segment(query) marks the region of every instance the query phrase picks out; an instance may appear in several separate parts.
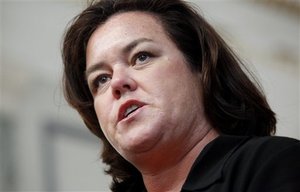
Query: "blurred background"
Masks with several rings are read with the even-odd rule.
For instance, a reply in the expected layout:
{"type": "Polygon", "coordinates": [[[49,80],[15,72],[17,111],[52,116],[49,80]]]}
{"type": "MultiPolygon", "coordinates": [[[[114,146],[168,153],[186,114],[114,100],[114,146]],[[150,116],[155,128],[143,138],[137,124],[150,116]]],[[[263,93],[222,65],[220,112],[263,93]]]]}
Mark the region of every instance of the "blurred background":
{"type": "MultiPolygon", "coordinates": [[[[0,123],[0,191],[107,191],[111,179],[103,173],[104,166],[99,158],[101,150],[101,144],[96,137],[89,133],[81,121],[78,114],[69,107],[64,100],[61,86],[62,64],[60,54],[62,36],[69,21],[86,6],[86,0],[0,0],[0,123]]],[[[277,135],[300,138],[299,110],[300,106],[299,93],[300,86],[299,79],[299,56],[300,4],[298,0],[216,0],[198,1],[193,1],[199,10],[249,66],[261,82],[271,106],[277,114],[278,122],[278,128],[277,135]]]]}

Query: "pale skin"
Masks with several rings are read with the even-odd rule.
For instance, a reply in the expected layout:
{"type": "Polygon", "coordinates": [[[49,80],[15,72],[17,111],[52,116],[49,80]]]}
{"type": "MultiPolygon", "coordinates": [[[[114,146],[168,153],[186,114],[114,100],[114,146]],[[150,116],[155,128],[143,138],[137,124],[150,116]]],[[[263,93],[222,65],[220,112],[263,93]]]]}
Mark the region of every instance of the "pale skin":
{"type": "Polygon", "coordinates": [[[191,71],[183,55],[167,35],[157,18],[147,13],[139,12],[128,12],[115,15],[110,18],[103,24],[98,27],[89,40],[86,55],[86,73],[89,86],[94,99],[94,106],[99,122],[104,133],[110,143],[122,156],[136,167],[142,174],[148,192],[165,191],[180,191],[193,163],[205,145],[217,137],[218,133],[212,127],[205,116],[201,89],[202,85],[199,80],[201,74],[191,71]]]}

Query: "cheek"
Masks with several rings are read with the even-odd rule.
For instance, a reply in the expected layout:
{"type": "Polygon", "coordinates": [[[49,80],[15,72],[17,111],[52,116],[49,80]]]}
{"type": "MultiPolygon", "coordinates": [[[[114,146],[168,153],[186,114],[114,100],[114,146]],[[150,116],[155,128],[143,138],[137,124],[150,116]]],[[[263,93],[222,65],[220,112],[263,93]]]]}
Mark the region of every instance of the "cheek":
{"type": "Polygon", "coordinates": [[[104,110],[108,108],[107,104],[105,104],[105,102],[99,98],[95,98],[94,104],[94,108],[98,119],[99,124],[100,122],[101,127],[104,127],[108,126],[105,124],[107,124],[108,116],[108,112],[104,112],[109,110],[104,110]]]}
{"type": "Polygon", "coordinates": [[[100,125],[102,130],[106,137],[109,137],[114,134],[114,126],[115,126],[114,122],[115,120],[114,109],[111,101],[105,97],[96,97],[94,101],[94,108],[100,125]]]}
{"type": "Polygon", "coordinates": [[[163,74],[162,72],[158,78],[162,79],[160,85],[163,91],[159,92],[167,99],[168,103],[175,103],[181,111],[187,110],[187,108],[193,108],[198,107],[202,100],[201,95],[199,78],[196,75],[192,73],[185,63],[176,63],[176,65],[171,65],[173,66],[163,70],[163,74]]]}
{"type": "Polygon", "coordinates": [[[94,108],[97,116],[98,121],[102,130],[102,131],[107,139],[110,140],[109,134],[108,123],[108,117],[104,110],[106,107],[103,103],[96,100],[95,100],[94,104],[94,108]]]}
{"type": "Polygon", "coordinates": [[[179,63],[175,61],[168,61],[169,63],[166,67],[162,67],[157,71],[153,73],[153,85],[157,87],[158,90],[159,88],[159,93],[171,97],[168,99],[172,99],[177,93],[182,96],[182,95],[187,93],[185,92],[189,89],[191,81],[188,69],[186,68],[185,63],[179,63]]]}

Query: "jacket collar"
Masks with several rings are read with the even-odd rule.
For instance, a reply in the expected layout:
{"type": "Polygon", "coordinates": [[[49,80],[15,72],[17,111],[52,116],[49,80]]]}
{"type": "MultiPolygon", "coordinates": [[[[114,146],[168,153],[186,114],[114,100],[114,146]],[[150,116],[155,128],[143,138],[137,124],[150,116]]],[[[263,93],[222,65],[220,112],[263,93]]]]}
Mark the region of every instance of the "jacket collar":
{"type": "Polygon", "coordinates": [[[222,135],[217,138],[209,143],[202,151],[194,163],[188,176],[182,188],[182,191],[193,191],[205,188],[211,185],[217,181],[222,178],[223,172],[224,167],[227,161],[231,156],[239,147],[242,144],[247,141],[251,137],[239,136],[234,136],[222,135]]]}

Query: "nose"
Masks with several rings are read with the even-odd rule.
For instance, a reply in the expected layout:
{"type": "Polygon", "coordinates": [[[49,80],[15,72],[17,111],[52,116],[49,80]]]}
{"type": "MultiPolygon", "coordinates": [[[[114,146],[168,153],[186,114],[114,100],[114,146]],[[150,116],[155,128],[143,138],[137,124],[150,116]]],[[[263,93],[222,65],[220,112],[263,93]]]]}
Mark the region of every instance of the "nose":
{"type": "Polygon", "coordinates": [[[136,81],[132,78],[130,72],[129,74],[129,69],[128,69],[124,67],[119,67],[114,70],[113,75],[111,80],[111,84],[112,94],[114,98],[119,99],[125,94],[132,91],[136,90],[137,86],[137,85],[136,81]]]}

